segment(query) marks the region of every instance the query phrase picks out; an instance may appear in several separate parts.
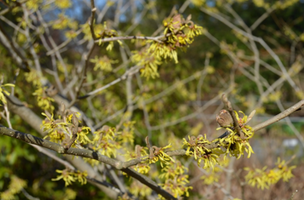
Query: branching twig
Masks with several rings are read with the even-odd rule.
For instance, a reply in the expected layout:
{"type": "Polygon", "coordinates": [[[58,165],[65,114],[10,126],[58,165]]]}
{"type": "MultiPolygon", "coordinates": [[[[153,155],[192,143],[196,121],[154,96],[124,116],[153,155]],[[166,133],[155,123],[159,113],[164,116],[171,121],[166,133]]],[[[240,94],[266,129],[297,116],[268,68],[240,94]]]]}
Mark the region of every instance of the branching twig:
{"type": "MultiPolygon", "coordinates": [[[[85,65],[83,68],[80,82],[78,86],[76,88],[76,93],[75,97],[69,105],[68,108],[69,108],[74,105],[74,104],[77,100],[77,98],[79,95],[81,89],[85,80],[86,80],[87,69],[89,65],[90,59],[91,54],[92,54],[94,49],[96,45],[94,42],[92,46],[90,49],[85,58],[85,65]]],[[[91,0],[91,15],[89,24],[92,38],[94,39],[92,40],[96,40],[96,36],[95,34],[94,27],[95,15],[96,9],[95,5],[94,0],[91,0]]]]}
{"type": "Polygon", "coordinates": [[[124,73],[124,75],[123,75],[119,78],[106,85],[91,92],[90,92],[83,96],[77,98],[79,99],[83,99],[95,94],[111,86],[116,84],[121,81],[124,80],[130,75],[137,73],[140,67],[136,66],[134,66],[124,73]]]}
{"type": "Polygon", "coordinates": [[[65,154],[84,157],[94,159],[110,165],[115,168],[120,170],[135,178],[141,182],[154,190],[154,191],[168,199],[175,199],[171,194],[164,190],[153,181],[149,178],[141,174],[130,168],[126,167],[131,162],[121,162],[98,153],[90,150],[74,148],[64,149],[64,147],[59,144],[42,139],[34,136],[30,134],[24,133],[5,127],[0,124],[0,135],[4,135],[18,139],[23,141],[29,144],[32,144],[47,148],[61,154],[65,154]]]}

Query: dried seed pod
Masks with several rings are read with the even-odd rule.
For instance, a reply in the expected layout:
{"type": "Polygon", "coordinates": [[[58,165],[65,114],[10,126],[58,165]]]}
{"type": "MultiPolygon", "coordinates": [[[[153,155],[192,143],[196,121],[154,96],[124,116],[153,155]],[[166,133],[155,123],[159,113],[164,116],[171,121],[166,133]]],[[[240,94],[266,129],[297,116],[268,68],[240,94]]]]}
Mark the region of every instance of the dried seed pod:
{"type": "Polygon", "coordinates": [[[55,96],[58,92],[57,88],[53,85],[50,86],[50,87],[45,90],[46,95],[51,97],[55,96]]]}
{"type": "Polygon", "coordinates": [[[216,120],[220,127],[229,127],[233,126],[233,119],[229,112],[226,110],[221,110],[218,115],[217,114],[216,120]]]}

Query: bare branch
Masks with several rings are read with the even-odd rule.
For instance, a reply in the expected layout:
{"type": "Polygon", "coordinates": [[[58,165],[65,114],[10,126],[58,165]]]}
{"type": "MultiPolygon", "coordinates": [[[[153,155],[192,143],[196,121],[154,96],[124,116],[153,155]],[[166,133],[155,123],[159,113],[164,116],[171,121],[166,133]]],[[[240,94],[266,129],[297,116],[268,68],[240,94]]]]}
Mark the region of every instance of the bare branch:
{"type": "Polygon", "coordinates": [[[137,73],[140,67],[136,66],[133,67],[126,71],[124,75],[123,75],[119,78],[106,85],[91,92],[90,92],[83,96],[77,98],[80,99],[86,98],[99,92],[111,86],[116,84],[121,81],[124,80],[130,75],[137,73]]]}
{"type": "Polygon", "coordinates": [[[279,114],[268,120],[253,127],[253,128],[255,132],[280,120],[288,116],[294,112],[300,109],[304,106],[304,100],[301,100],[301,101],[289,108],[279,114]]]}
{"type": "Polygon", "coordinates": [[[130,40],[134,39],[145,40],[152,40],[160,43],[164,43],[159,39],[165,37],[164,35],[161,36],[154,37],[140,36],[127,36],[115,37],[99,39],[95,40],[95,43],[99,44],[99,43],[103,42],[107,42],[121,40],[130,40]]]}
{"type": "MultiPolygon", "coordinates": [[[[76,103],[78,97],[81,89],[85,80],[86,80],[87,69],[89,65],[90,59],[90,57],[93,52],[96,45],[94,42],[92,46],[85,57],[85,65],[82,70],[82,72],[81,79],[79,84],[76,88],[76,94],[74,98],[70,104],[69,104],[68,108],[69,108],[75,104],[73,103],[76,103]]],[[[91,15],[89,24],[92,38],[94,39],[92,40],[96,40],[96,37],[94,27],[95,15],[96,9],[95,5],[94,0],[91,0],[91,15]]]]}

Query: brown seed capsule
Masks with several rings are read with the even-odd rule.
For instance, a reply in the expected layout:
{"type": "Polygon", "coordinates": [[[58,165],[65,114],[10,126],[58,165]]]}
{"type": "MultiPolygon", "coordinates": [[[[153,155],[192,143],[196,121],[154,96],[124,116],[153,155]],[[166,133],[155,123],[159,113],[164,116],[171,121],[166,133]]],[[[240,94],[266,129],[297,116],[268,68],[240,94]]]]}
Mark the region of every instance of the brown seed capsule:
{"type": "Polygon", "coordinates": [[[220,127],[229,127],[233,125],[233,119],[229,112],[226,110],[221,110],[218,115],[217,114],[216,120],[220,127]]]}

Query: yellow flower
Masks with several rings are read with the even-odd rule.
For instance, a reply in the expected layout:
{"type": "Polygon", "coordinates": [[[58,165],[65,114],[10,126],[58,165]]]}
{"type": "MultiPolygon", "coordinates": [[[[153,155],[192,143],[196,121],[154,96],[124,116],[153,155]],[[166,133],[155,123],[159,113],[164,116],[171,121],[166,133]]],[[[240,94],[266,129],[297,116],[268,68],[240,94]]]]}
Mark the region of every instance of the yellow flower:
{"type": "Polygon", "coordinates": [[[71,172],[66,169],[67,170],[56,170],[57,174],[58,173],[62,175],[58,175],[57,178],[52,179],[52,181],[58,181],[62,179],[65,181],[65,186],[71,185],[73,181],[74,183],[76,180],[74,176],[73,177],[73,172],[71,172]]]}
{"type": "Polygon", "coordinates": [[[70,0],[55,0],[55,5],[59,7],[57,8],[65,9],[69,8],[71,5],[71,4],[70,0]]]}
{"type": "Polygon", "coordinates": [[[65,186],[71,185],[73,182],[77,181],[81,183],[82,185],[87,183],[87,179],[86,178],[88,174],[86,173],[88,172],[84,172],[76,171],[78,172],[73,172],[67,169],[63,170],[57,170],[55,171],[61,175],[56,176],[58,177],[51,180],[54,181],[58,181],[62,179],[65,181],[65,186]]]}
{"type": "Polygon", "coordinates": [[[38,85],[38,87],[33,94],[35,96],[37,96],[37,100],[38,106],[44,110],[48,110],[52,112],[54,109],[54,105],[53,107],[52,102],[54,102],[54,99],[46,95],[45,91],[46,89],[46,87],[39,87],[38,85]]]}
{"type": "Polygon", "coordinates": [[[87,137],[88,133],[92,130],[88,127],[83,126],[80,132],[77,133],[77,137],[76,142],[81,144],[85,144],[92,143],[92,142],[88,137],[88,135],[87,137]]]}
{"type": "Polygon", "coordinates": [[[139,199],[146,199],[143,197],[145,197],[149,196],[152,192],[151,188],[150,188],[136,180],[135,181],[134,180],[130,186],[129,191],[134,195],[137,197],[142,197],[139,199]]]}
{"type": "Polygon", "coordinates": [[[41,114],[46,117],[46,119],[42,121],[41,127],[43,130],[44,131],[48,132],[48,135],[45,136],[44,139],[48,137],[49,137],[51,141],[55,142],[59,142],[63,141],[65,137],[65,133],[67,132],[66,126],[69,126],[70,124],[59,119],[55,120],[53,117],[53,113],[52,116],[50,113],[46,112],[41,114]]]}
{"type": "Polygon", "coordinates": [[[174,163],[172,162],[164,168],[162,170],[164,173],[159,176],[160,178],[165,180],[163,184],[160,184],[163,188],[175,196],[173,197],[180,197],[184,195],[189,197],[189,193],[188,190],[193,188],[191,186],[187,186],[189,182],[188,180],[189,176],[185,174],[185,173],[187,169],[178,161],[174,163]]]}
{"type": "Polygon", "coordinates": [[[159,160],[162,168],[164,165],[162,164],[170,164],[170,162],[174,162],[174,161],[169,155],[164,152],[165,149],[171,148],[171,145],[170,144],[166,146],[161,148],[156,147],[152,147],[153,149],[152,151],[153,155],[150,155],[149,161],[150,165],[151,163],[155,163],[159,160]]]}
{"type": "Polygon", "coordinates": [[[109,157],[113,156],[116,157],[116,153],[119,148],[121,148],[120,144],[116,141],[115,140],[115,134],[116,130],[117,129],[106,126],[104,126],[104,127],[94,133],[95,135],[92,142],[93,142],[94,147],[93,148],[94,150],[98,150],[102,155],[105,155],[109,157]]]}
{"type": "Polygon", "coordinates": [[[90,62],[95,63],[94,70],[95,71],[99,69],[105,71],[105,72],[109,72],[112,71],[112,64],[114,64],[118,62],[117,60],[112,60],[107,57],[108,56],[99,57],[99,59],[96,55],[94,59],[90,59],[90,62]]]}
{"type": "Polygon", "coordinates": [[[2,101],[5,105],[7,102],[5,96],[5,95],[9,96],[10,94],[10,93],[6,91],[3,87],[9,87],[7,86],[14,87],[16,86],[13,84],[7,83],[9,84],[0,85],[0,101],[2,101]]]}

